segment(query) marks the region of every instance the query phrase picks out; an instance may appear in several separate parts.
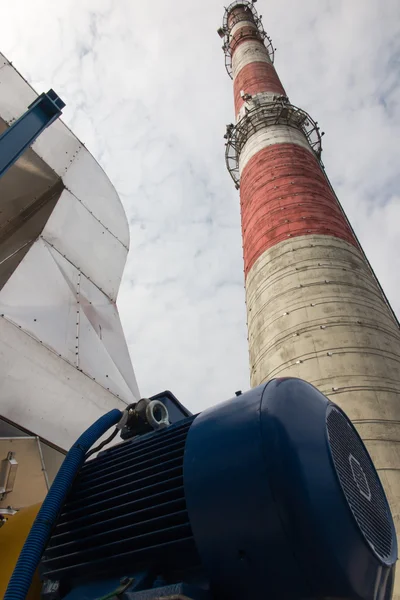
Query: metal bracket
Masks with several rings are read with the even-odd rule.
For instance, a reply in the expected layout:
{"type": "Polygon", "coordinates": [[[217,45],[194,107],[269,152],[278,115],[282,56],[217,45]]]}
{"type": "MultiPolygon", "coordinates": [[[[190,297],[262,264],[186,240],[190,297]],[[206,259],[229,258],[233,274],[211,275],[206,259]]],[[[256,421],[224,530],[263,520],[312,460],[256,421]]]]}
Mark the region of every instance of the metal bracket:
{"type": "Polygon", "coordinates": [[[14,164],[23,153],[49,125],[55,121],[60,116],[65,104],[51,88],[47,93],[42,93],[28,108],[26,112],[0,135],[0,177],[14,164]]]}

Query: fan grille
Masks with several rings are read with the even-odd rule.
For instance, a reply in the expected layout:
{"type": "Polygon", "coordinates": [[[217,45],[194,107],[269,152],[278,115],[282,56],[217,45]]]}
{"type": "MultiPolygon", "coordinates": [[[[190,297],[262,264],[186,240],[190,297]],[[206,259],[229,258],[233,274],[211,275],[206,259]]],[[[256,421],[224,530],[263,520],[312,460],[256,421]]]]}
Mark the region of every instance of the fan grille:
{"type": "Polygon", "coordinates": [[[392,522],[387,501],[382,487],[372,462],[364,446],[354,428],[345,416],[336,408],[332,406],[328,409],[327,420],[327,430],[330,448],[335,468],[343,491],[356,521],[364,537],[380,560],[385,563],[390,563],[394,539],[392,522]]]}

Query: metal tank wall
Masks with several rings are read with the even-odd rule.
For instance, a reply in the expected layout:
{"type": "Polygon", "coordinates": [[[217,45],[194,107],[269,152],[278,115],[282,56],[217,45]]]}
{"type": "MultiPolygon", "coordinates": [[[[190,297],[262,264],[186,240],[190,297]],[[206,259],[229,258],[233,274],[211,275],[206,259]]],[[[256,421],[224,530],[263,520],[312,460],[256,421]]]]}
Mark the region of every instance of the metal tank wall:
{"type": "Polygon", "coordinates": [[[399,529],[400,491],[400,338],[399,327],[366,260],[326,177],[320,161],[321,134],[316,123],[303,111],[290,104],[272,63],[273,49],[253,5],[247,2],[233,2],[226,11],[220,35],[225,37],[224,48],[227,70],[233,79],[236,123],[227,126],[226,141],[227,166],[240,192],[251,380],[252,387],[274,377],[295,376],[309,381],[344,409],[356,425],[372,456],[388,495],[396,524],[399,529]]]}
{"type": "MultiPolygon", "coordinates": [[[[113,407],[123,408],[140,396],[116,305],[116,299],[129,247],[129,229],[123,207],[113,186],[101,168],[85,147],[59,119],[45,131],[0,181],[0,418],[64,450],[68,449],[82,431],[102,414],[113,407]]],[[[29,104],[37,98],[37,94],[7,60],[0,54],[0,124],[3,129],[24,113],[29,104]]]]}

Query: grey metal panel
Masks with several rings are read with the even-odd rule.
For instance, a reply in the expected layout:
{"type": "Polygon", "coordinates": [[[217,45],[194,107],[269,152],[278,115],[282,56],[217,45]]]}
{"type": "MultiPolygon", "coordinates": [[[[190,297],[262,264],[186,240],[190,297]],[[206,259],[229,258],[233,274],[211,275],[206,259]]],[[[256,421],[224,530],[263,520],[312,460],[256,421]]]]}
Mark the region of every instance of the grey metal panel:
{"type": "Polygon", "coordinates": [[[77,309],[76,288],[78,273],[74,267],[65,261],[69,273],[63,273],[60,269],[42,240],[37,240],[24,258],[19,266],[0,292],[0,312],[9,320],[73,364],[75,364],[76,348],[76,313],[77,309]]]}
{"type": "MultiPolygon", "coordinates": [[[[37,199],[50,191],[59,181],[58,177],[51,168],[29,148],[4,175],[0,179],[0,226],[3,228],[6,224],[9,228],[10,221],[16,218],[28,208],[34,204],[37,199]]],[[[0,132],[8,129],[5,121],[0,118],[0,132]]]]}
{"type": "Polygon", "coordinates": [[[128,249],[129,244],[129,230],[128,225],[123,207],[114,187],[92,155],[83,147],[71,164],[63,178],[64,184],[73,194],[77,196],[93,215],[128,249]]]}
{"type": "Polygon", "coordinates": [[[79,272],[76,267],[40,238],[34,244],[12,276],[0,292],[0,313],[8,320],[81,370],[100,384],[128,402],[133,402],[139,395],[138,389],[124,336],[115,304],[90,281],[79,272]]]}
{"type": "Polygon", "coordinates": [[[79,367],[83,372],[88,374],[96,380],[101,385],[112,392],[118,397],[123,399],[127,403],[131,403],[135,401],[135,397],[125,381],[122,375],[112,360],[98,333],[95,330],[83,310],[80,314],[79,335],[79,367]]]}
{"type": "Polygon", "coordinates": [[[0,69],[5,65],[9,64],[9,62],[4,55],[0,53],[0,69]]]}
{"type": "Polygon", "coordinates": [[[80,434],[99,417],[112,408],[124,409],[126,404],[94,381],[8,321],[0,316],[0,414],[9,420],[32,432],[64,450],[68,449],[80,434]]]}
{"type": "Polygon", "coordinates": [[[0,83],[0,117],[9,124],[24,113],[29,105],[39,96],[33,90],[10,64],[6,64],[1,70],[0,83]]]}
{"type": "Polygon", "coordinates": [[[45,240],[39,239],[34,244],[13,275],[0,292],[0,314],[50,349],[108,389],[128,402],[132,402],[139,393],[130,358],[115,304],[75,267],[54,248],[48,245],[45,240]]]}
{"type": "MultiPolygon", "coordinates": [[[[82,431],[106,411],[116,406],[122,409],[127,405],[114,394],[130,402],[140,397],[114,300],[117,294],[129,243],[128,223],[117,193],[99,165],[72,133],[62,122],[57,121],[39,138],[18,164],[14,165],[16,177],[11,186],[10,206],[26,207],[37,195],[28,174],[34,175],[42,198],[44,188],[57,186],[58,176],[69,189],[63,191],[39,239],[34,242],[41,229],[27,239],[19,234],[18,243],[12,243],[4,249],[4,265],[11,268],[10,277],[0,294],[0,339],[0,415],[23,428],[64,449],[68,449],[82,431]],[[9,256],[18,251],[18,262],[9,256]],[[25,251],[24,259],[18,264],[25,251]]],[[[37,95],[19,73],[0,56],[0,127],[20,117],[37,95]]],[[[30,226],[39,215],[27,215],[26,222],[30,226]]]]}
{"type": "MultiPolygon", "coordinates": [[[[32,146],[34,150],[63,180],[65,184],[88,208],[103,224],[110,231],[117,237],[124,246],[129,247],[129,229],[125,213],[122,204],[114,187],[100,166],[94,158],[62,121],[58,120],[45,131],[32,146]]],[[[9,124],[24,113],[28,105],[34,101],[38,95],[15,69],[5,60],[5,64],[1,70],[0,85],[0,117],[9,124]]]]}
{"type": "MultiPolygon", "coordinates": [[[[3,213],[7,213],[7,206],[3,209],[3,203],[4,197],[1,192],[1,179],[0,182],[0,211],[3,211],[0,221],[1,234],[0,239],[0,290],[15,270],[27,252],[42,230],[44,225],[48,219],[57,201],[60,194],[60,189],[57,184],[21,209],[21,210],[7,219],[3,213]]],[[[14,165],[7,174],[7,175],[17,166],[14,165]]],[[[26,198],[28,204],[30,198],[26,198]]]]}
{"type": "MultiPolygon", "coordinates": [[[[81,274],[75,265],[68,260],[68,257],[64,257],[52,246],[42,238],[42,242],[47,249],[52,258],[65,279],[74,297],[78,294],[79,290],[78,288],[80,280],[81,274]]],[[[74,306],[77,308],[76,301],[76,297],[74,306]]],[[[75,317],[74,320],[75,323],[75,317]]]]}
{"type": "Polygon", "coordinates": [[[36,154],[42,158],[61,178],[64,175],[79,151],[81,150],[83,145],[80,141],[62,121],[58,119],[38,137],[32,147],[36,154]]]}
{"type": "MultiPolygon", "coordinates": [[[[117,306],[112,302],[96,287],[86,277],[82,276],[80,282],[80,303],[81,309],[84,313],[105,349],[129,388],[138,399],[139,392],[129,353],[119,317],[117,306]]],[[[109,378],[106,378],[106,387],[109,387],[109,378]]],[[[80,359],[82,359],[82,346],[80,346],[80,359]]],[[[80,329],[80,335],[82,332],[82,323],[80,329]]]]}
{"type": "Polygon", "coordinates": [[[105,229],[90,213],[76,197],[67,190],[64,190],[43,231],[43,237],[78,268],[112,299],[116,299],[126,258],[127,251],[110,232],[105,229]]]}

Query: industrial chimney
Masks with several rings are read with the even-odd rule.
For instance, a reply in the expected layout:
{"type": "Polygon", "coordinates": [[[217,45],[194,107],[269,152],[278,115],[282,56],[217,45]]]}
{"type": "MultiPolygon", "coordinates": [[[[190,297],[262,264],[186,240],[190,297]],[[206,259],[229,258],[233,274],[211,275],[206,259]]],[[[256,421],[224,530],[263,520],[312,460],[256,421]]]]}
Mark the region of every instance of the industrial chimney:
{"type": "Polygon", "coordinates": [[[253,387],[274,377],[293,376],[307,380],[344,409],[356,425],[374,460],[390,501],[395,522],[398,527],[400,502],[400,339],[399,324],[373,272],[330,184],[321,161],[321,132],[317,123],[303,110],[291,104],[273,65],[274,49],[252,2],[235,1],[226,9],[222,27],[217,31],[223,39],[226,68],[234,84],[235,124],[229,124],[225,135],[227,167],[240,193],[251,381],[253,387]]]}

